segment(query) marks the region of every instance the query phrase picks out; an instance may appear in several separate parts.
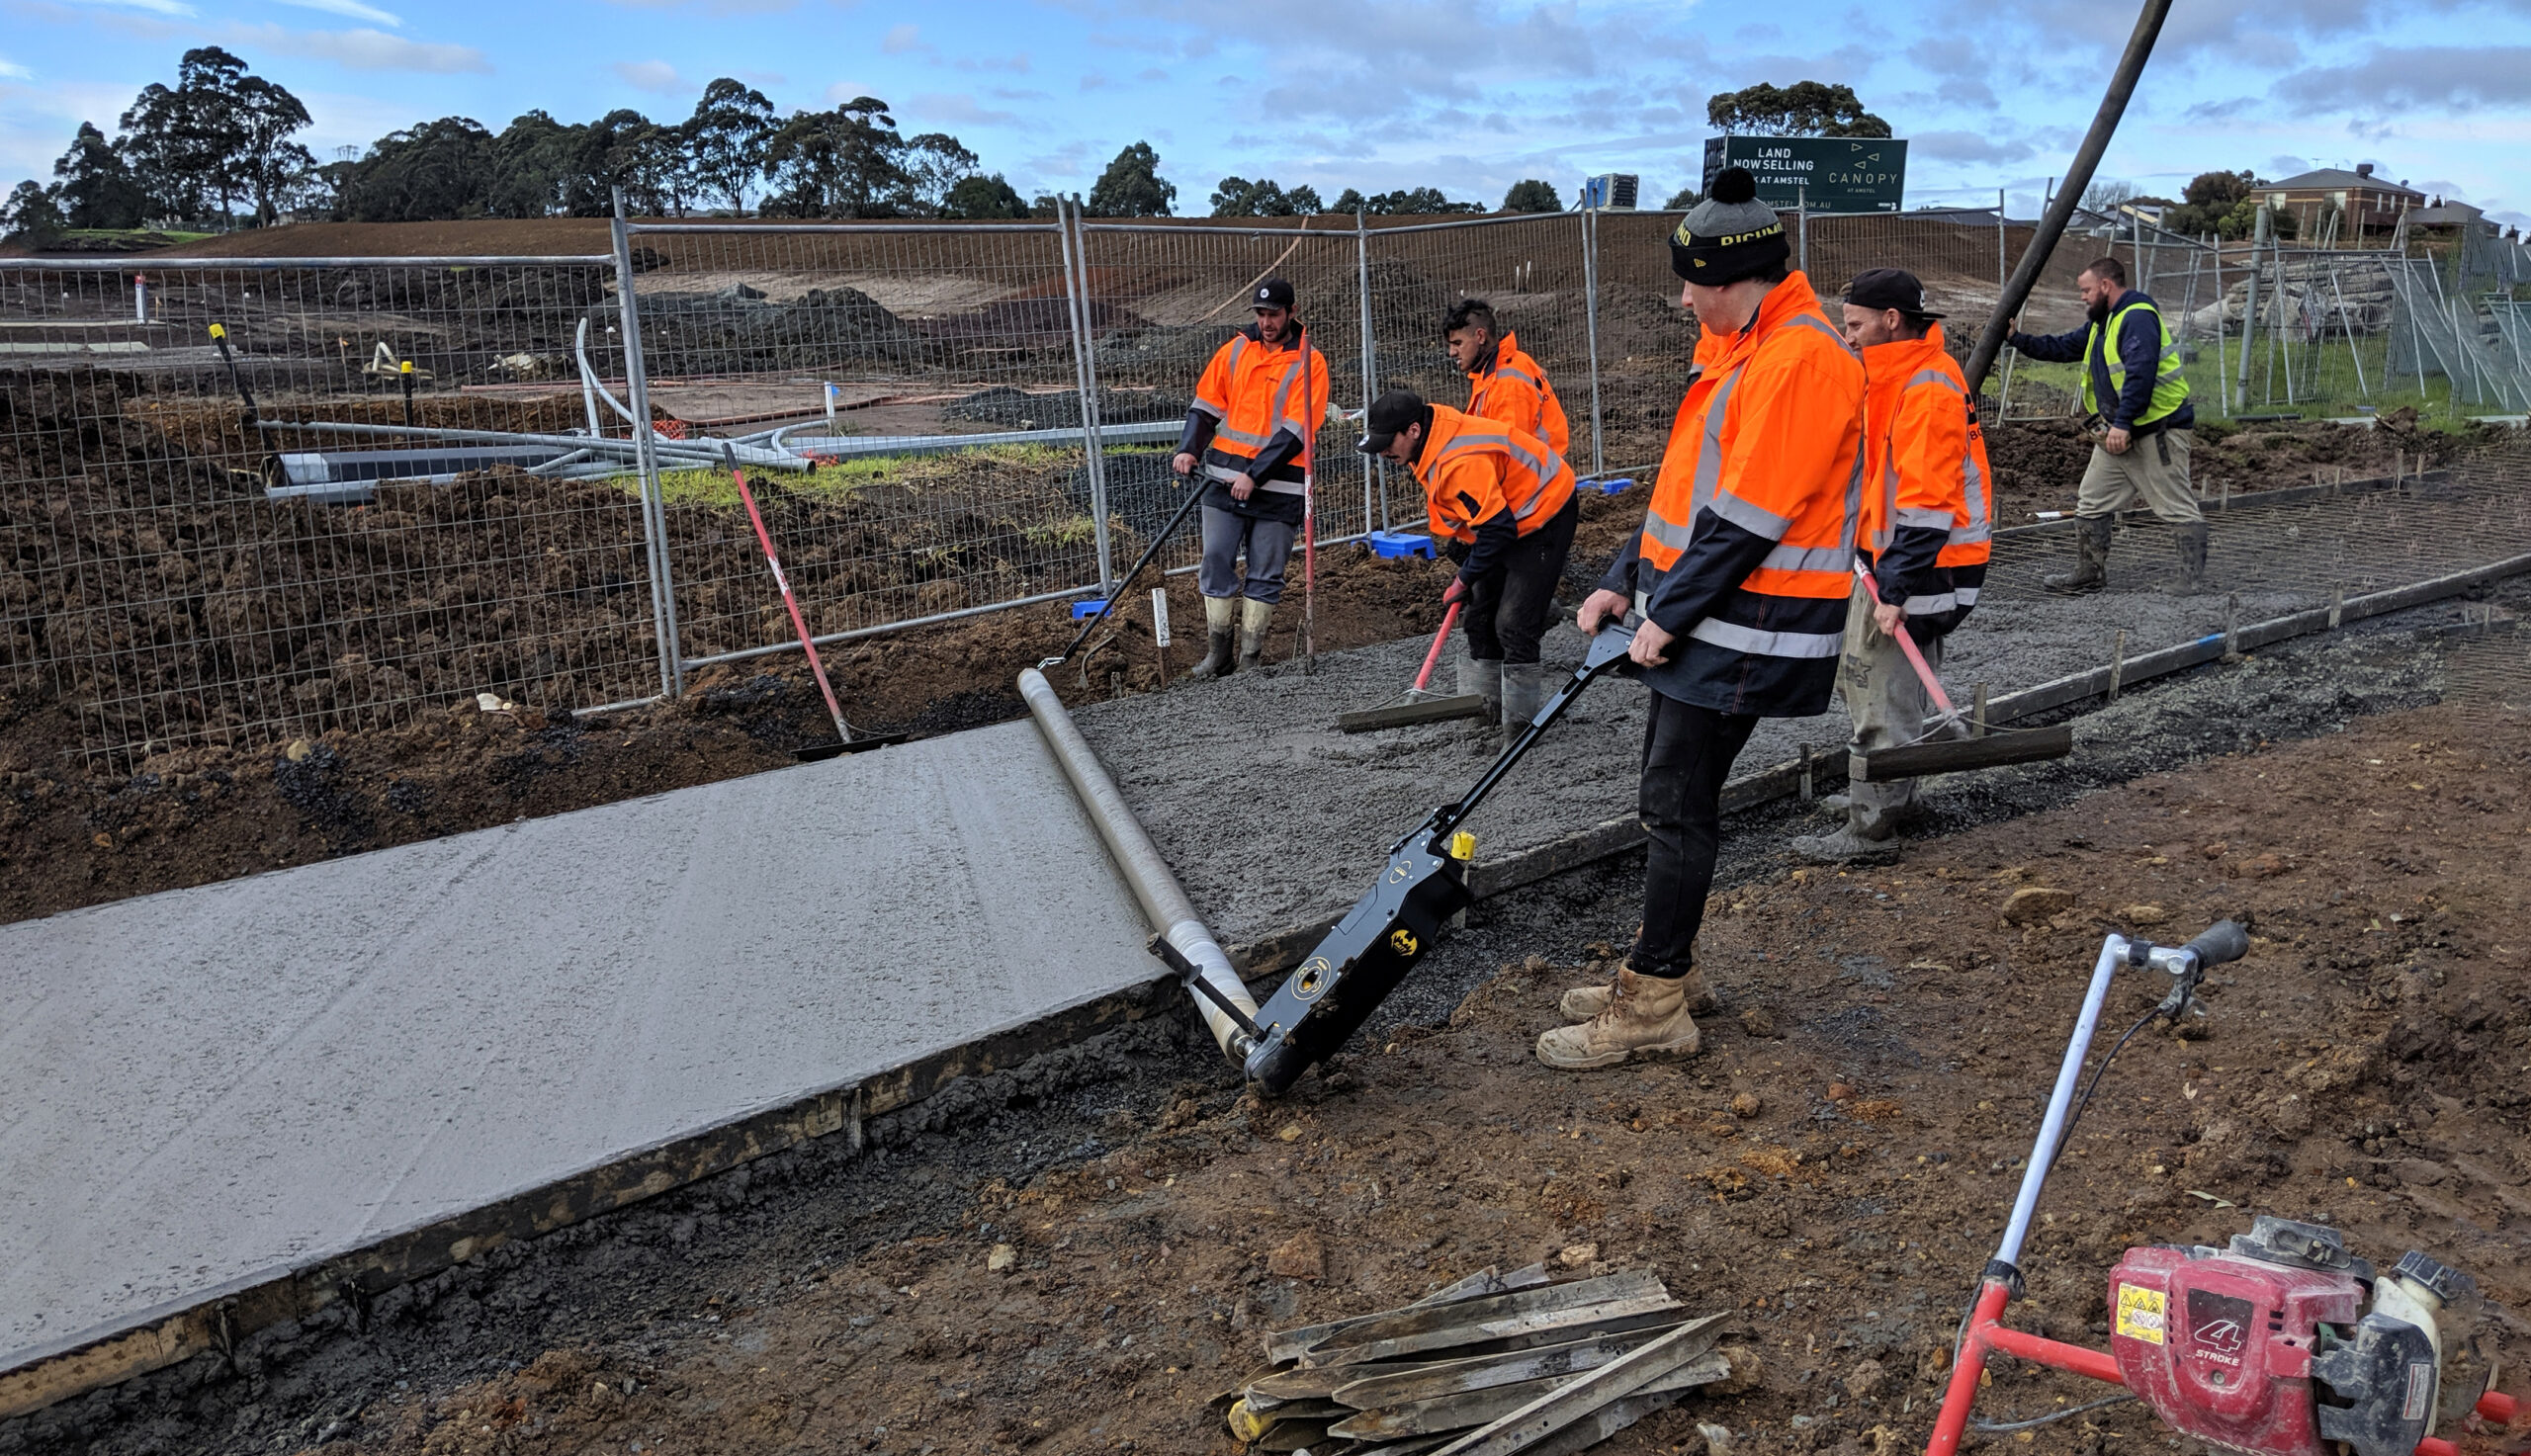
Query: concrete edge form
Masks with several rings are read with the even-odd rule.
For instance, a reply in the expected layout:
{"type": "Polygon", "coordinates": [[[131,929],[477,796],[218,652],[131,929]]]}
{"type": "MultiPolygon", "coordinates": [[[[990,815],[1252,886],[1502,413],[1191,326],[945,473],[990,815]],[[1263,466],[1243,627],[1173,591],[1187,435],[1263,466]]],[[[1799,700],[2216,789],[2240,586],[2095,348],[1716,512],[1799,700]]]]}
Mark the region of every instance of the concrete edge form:
{"type": "MultiPolygon", "coordinates": [[[[1040,669],[1031,667],[1019,673],[1016,686],[1045,739],[1151,924],[1226,998],[1254,1020],[1258,1007],[1227,955],[1198,916],[1191,901],[1040,669]]],[[[1189,995],[1224,1055],[1233,1055],[1233,1039],[1241,1031],[1220,1007],[1189,988],[1189,995]]]]}
{"type": "MultiPolygon", "coordinates": [[[[444,1271],[498,1248],[620,1210],[783,1151],[842,1133],[858,1149],[865,1120],[915,1106],[962,1078],[1004,1071],[1124,1025],[1171,1013],[1175,978],[1155,980],[867,1078],[645,1151],[470,1213],[400,1234],[357,1251],[269,1275],[0,1372],[0,1421],[213,1351],[224,1353],[259,1329],[348,1302],[356,1326],[365,1325],[368,1303],[389,1289],[444,1271]]],[[[2531,554],[2426,581],[2347,599],[2337,609],[2314,609],[2240,627],[2232,642],[2241,651],[2447,598],[2531,570],[2531,554]]],[[[1644,837],[1637,819],[1624,815],[1471,870],[1470,885],[1478,899],[1489,899],[1637,847],[1644,837]]],[[[1240,977],[1264,981],[1286,973],[1342,918],[1334,914],[1246,944],[1214,950],[1246,1004],[1254,1005],[1240,977]]],[[[2105,665],[1996,699],[1989,703],[1989,723],[2006,723],[2107,696],[2112,670],[2105,665]]],[[[2220,659],[2226,649],[2223,634],[2129,658],[2118,675],[2123,688],[2220,659]]],[[[1746,810],[1799,793],[1803,765],[1786,762],[1734,779],[1724,788],[1725,813],[1746,810]]],[[[1825,751],[1809,764],[1814,786],[1844,778],[1845,755],[1825,751]]],[[[1080,736],[1048,684],[1032,671],[1061,723],[1080,736]]],[[[1105,835],[1106,820],[1086,794],[1083,803],[1105,835]]],[[[1112,796],[1115,788],[1091,755],[1086,759],[1112,796]]]]}

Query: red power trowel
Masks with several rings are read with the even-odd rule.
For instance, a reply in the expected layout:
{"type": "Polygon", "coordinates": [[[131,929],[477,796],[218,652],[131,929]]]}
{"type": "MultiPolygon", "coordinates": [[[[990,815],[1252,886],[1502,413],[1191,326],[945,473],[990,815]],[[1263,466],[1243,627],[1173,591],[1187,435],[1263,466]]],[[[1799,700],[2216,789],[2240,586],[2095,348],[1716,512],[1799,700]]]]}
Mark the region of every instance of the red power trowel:
{"type": "MultiPolygon", "coordinates": [[[[2131,1248],[2112,1272],[2106,1294],[2113,1331],[2110,1352],[2053,1341],[2002,1326],[2003,1309],[2021,1290],[2020,1252],[2046,1177],[2111,1059],[2152,1019],[2190,1014],[2204,971],[2246,953],[2247,936],[2227,920],[2183,947],[2158,947],[2114,933],[2106,937],[1997,1254],[1988,1264],[1957,1346],[1953,1374],[1927,1450],[1929,1456],[1952,1456],[1962,1442],[1990,1353],[2000,1353],[2128,1388],[2168,1424],[2219,1451],[2246,1456],[2455,1456],[2455,1444],[2433,1436],[2445,1354],[2443,1327],[2474,1295],[2468,1277],[2412,1250],[2386,1276],[2349,1252],[2336,1230],[2264,1215],[2223,1249],[2156,1245],[2131,1248]],[[2174,977],[2170,992],[2115,1045],[2077,1100],[2075,1091],[2111,980],[2121,966],[2157,969],[2174,977]]],[[[2517,1402],[2490,1391],[2475,1399],[2475,1414],[2501,1425],[2516,1417],[2517,1402]]],[[[2030,1420],[1978,1426],[1985,1431],[2021,1430],[2127,1398],[2115,1397],[2030,1420]]]]}

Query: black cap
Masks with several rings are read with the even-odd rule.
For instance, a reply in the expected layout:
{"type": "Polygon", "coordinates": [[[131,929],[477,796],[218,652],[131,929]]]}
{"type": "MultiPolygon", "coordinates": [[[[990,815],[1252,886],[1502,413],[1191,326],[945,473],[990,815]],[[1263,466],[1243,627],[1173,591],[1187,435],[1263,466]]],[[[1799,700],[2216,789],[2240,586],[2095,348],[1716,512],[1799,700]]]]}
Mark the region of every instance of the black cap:
{"type": "Polygon", "coordinates": [[[1256,309],[1274,308],[1289,310],[1295,307],[1295,294],[1290,282],[1280,278],[1267,278],[1253,290],[1252,307],[1256,309]]]}
{"type": "Polygon", "coordinates": [[[1365,433],[1356,446],[1363,454],[1378,454],[1386,451],[1403,429],[1422,420],[1427,408],[1426,402],[1413,390],[1394,389],[1380,395],[1366,410],[1364,418],[1365,433]]]}
{"type": "Polygon", "coordinates": [[[1940,319],[1947,315],[1930,308],[1921,281],[1908,271],[1892,268],[1866,270],[1854,278],[1847,292],[1845,301],[1855,306],[1873,310],[1895,309],[1919,319],[1940,319]]]}

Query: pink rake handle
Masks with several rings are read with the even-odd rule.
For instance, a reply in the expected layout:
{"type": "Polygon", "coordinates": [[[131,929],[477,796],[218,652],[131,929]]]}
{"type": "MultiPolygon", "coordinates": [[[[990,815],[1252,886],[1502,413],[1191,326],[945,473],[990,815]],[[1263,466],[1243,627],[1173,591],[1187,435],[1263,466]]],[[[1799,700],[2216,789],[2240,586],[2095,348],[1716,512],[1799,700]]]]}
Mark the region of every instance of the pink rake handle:
{"type": "Polygon", "coordinates": [[[1447,608],[1443,619],[1413,685],[1414,692],[1424,691],[1432,677],[1453,625],[1460,613],[1463,603],[1454,600],[1447,608]]]}
{"type": "MultiPolygon", "coordinates": [[[[1935,704],[1945,719],[1957,719],[1959,714],[1916,644],[1902,620],[1901,629],[1895,637],[1904,654],[1935,704]]],[[[1869,572],[1859,560],[1853,568],[1876,606],[1881,605],[1876,585],[1869,572]]]]}
{"type": "Polygon", "coordinates": [[[732,473],[801,642],[841,740],[851,742],[851,735],[786,575],[780,563],[768,532],[742,472],[733,466],[732,473]]]}

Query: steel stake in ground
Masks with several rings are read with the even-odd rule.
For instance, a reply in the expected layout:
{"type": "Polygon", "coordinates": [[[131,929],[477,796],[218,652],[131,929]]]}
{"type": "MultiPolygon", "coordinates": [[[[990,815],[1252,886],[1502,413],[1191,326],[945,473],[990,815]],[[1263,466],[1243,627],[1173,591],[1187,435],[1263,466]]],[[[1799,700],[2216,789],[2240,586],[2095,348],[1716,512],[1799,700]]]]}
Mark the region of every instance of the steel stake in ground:
{"type": "Polygon", "coordinates": [[[837,732],[835,743],[819,743],[793,750],[795,758],[808,762],[834,757],[843,753],[903,740],[903,733],[857,739],[843,716],[798,603],[755,501],[732,452],[729,468],[837,732]]]}

